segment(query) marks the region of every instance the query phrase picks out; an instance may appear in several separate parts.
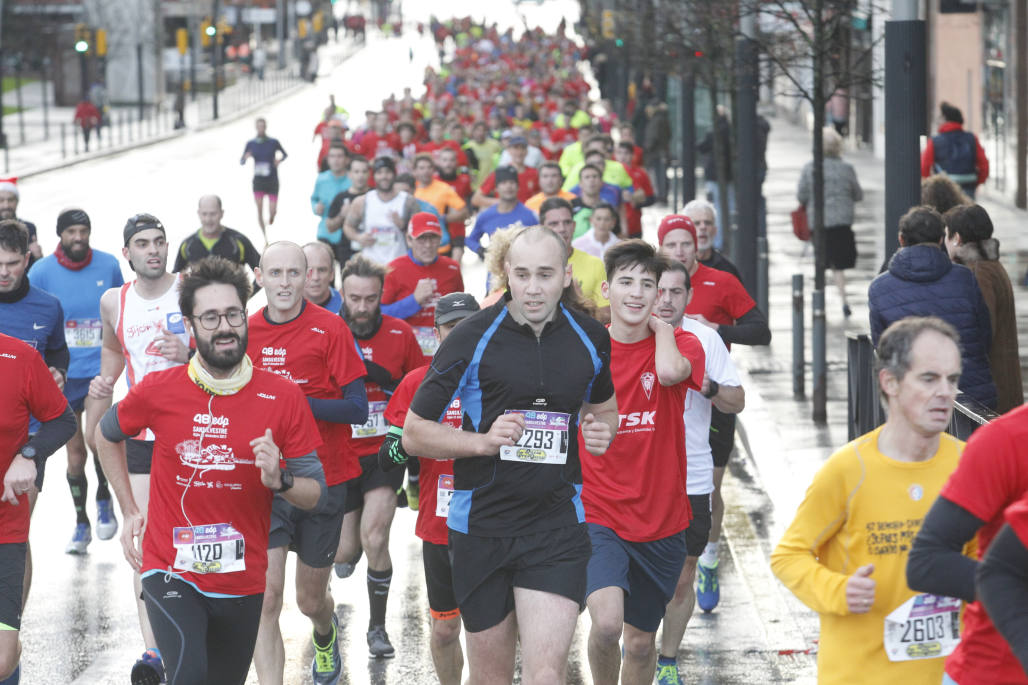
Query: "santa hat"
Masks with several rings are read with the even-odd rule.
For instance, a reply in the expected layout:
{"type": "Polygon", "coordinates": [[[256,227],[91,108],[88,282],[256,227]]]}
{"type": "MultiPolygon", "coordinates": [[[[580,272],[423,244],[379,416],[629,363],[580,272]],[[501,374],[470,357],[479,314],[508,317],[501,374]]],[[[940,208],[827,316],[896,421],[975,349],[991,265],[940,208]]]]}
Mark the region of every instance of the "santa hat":
{"type": "Polygon", "coordinates": [[[17,177],[11,177],[9,178],[0,179],[0,192],[10,192],[17,196],[19,195],[19,191],[17,187],[17,177]]]}

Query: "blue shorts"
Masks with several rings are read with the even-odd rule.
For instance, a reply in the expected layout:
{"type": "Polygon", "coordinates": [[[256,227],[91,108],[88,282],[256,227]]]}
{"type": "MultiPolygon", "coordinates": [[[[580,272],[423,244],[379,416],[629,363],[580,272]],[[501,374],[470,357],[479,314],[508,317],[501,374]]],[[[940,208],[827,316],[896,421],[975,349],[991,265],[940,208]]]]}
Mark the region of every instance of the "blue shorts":
{"type": "Polygon", "coordinates": [[[88,393],[90,384],[93,378],[92,376],[87,378],[67,378],[64,386],[63,393],[68,401],[69,405],[74,412],[78,413],[84,411],[84,401],[88,393]]]}
{"type": "Polygon", "coordinates": [[[624,622],[644,632],[655,632],[661,623],[667,604],[673,596],[687,555],[685,531],[664,538],[647,542],[632,542],[621,539],[612,529],[593,523],[587,523],[592,546],[592,553],[587,570],[587,596],[597,590],[607,587],[621,587],[625,592],[624,622]]]}

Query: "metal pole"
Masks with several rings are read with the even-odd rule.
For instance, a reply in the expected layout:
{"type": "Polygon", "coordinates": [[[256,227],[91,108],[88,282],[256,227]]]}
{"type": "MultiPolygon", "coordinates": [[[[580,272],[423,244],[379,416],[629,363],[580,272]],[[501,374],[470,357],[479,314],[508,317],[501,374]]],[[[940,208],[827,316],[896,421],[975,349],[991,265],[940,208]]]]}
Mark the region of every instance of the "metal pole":
{"type": "Polygon", "coordinates": [[[757,262],[756,266],[757,288],[757,305],[763,313],[770,318],[769,305],[769,266],[767,238],[764,236],[758,236],[756,240],[757,248],[757,262]]]}
{"type": "Polygon", "coordinates": [[[278,45],[277,64],[279,70],[286,68],[286,47],[285,49],[287,14],[285,0],[277,0],[276,25],[276,36],[278,45]]]}
{"type": "Polygon", "coordinates": [[[21,89],[21,79],[22,57],[20,53],[16,58],[15,67],[15,91],[19,130],[20,143],[24,145],[26,140],[25,133],[24,110],[21,89]]]}
{"type": "Polygon", "coordinates": [[[815,423],[823,423],[827,421],[826,403],[827,393],[826,334],[825,291],[815,289],[812,294],[812,340],[813,366],[812,371],[814,395],[812,418],[815,423]],[[819,393],[825,397],[818,399],[819,393]]]}
{"type": "Polygon", "coordinates": [[[42,76],[41,80],[42,92],[42,103],[43,117],[44,139],[49,141],[48,96],[48,90],[47,69],[49,65],[49,57],[44,57],[42,61],[42,76]]]}
{"type": "Polygon", "coordinates": [[[143,46],[142,42],[137,42],[136,47],[137,75],[137,95],[138,117],[141,121],[145,115],[145,93],[143,55],[143,46]]]}
{"type": "Polygon", "coordinates": [[[742,283],[752,296],[757,290],[757,221],[759,188],[757,150],[757,129],[758,47],[756,41],[756,18],[753,11],[744,7],[740,22],[741,37],[736,42],[737,102],[738,110],[736,118],[737,160],[735,168],[735,193],[737,217],[737,226],[734,261],[740,273],[742,283]]]}
{"type": "Polygon", "coordinates": [[[695,74],[693,64],[693,58],[688,57],[684,75],[681,79],[681,162],[683,179],[682,192],[684,202],[686,203],[696,198],[696,143],[695,120],[695,74]]]}
{"type": "Polygon", "coordinates": [[[1016,168],[1017,172],[1015,198],[1015,205],[1022,210],[1028,207],[1028,0],[1017,0],[1014,2],[1016,15],[1015,20],[1015,37],[1016,48],[1014,52],[1017,62],[1015,69],[1016,76],[1015,95],[1016,101],[1015,112],[1017,136],[1016,145],[1016,168]]]}
{"type": "MultiPolygon", "coordinates": [[[[2,82],[4,57],[3,54],[3,47],[4,43],[2,39],[4,23],[4,15],[6,6],[4,0],[0,0],[0,82],[2,82]]],[[[3,127],[3,107],[2,88],[0,88],[0,144],[6,151],[7,145],[6,136],[3,127]]]]}
{"type": "Polygon", "coordinates": [[[60,131],[61,147],[61,153],[62,159],[67,158],[66,133],[66,125],[62,122],[59,126],[60,131]]]}
{"type": "Polygon", "coordinates": [[[793,314],[792,323],[793,349],[793,394],[795,398],[805,398],[804,380],[805,368],[804,350],[805,342],[803,282],[803,274],[793,274],[792,279],[792,310],[793,314]]]}
{"type": "MultiPolygon", "coordinates": [[[[212,115],[214,120],[219,119],[218,98],[218,94],[219,86],[218,82],[219,70],[219,51],[220,30],[212,38],[211,42],[212,58],[212,115]]],[[[220,0],[214,0],[212,20],[216,26],[220,9],[220,0]]]]}

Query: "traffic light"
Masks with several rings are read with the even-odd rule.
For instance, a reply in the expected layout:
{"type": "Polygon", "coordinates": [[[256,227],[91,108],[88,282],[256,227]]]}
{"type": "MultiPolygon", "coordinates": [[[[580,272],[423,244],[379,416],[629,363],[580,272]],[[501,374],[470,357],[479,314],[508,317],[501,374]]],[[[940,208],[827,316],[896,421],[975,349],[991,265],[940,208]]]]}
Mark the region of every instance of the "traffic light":
{"type": "Polygon", "coordinates": [[[323,29],[323,13],[319,11],[313,15],[312,21],[313,29],[315,33],[320,33],[323,29]]]}
{"type": "Polygon", "coordinates": [[[77,53],[82,54],[88,53],[91,41],[91,33],[89,27],[85,24],[80,23],[75,25],[75,39],[74,48],[77,53]]]}
{"type": "Polygon", "coordinates": [[[306,18],[300,18],[298,21],[297,33],[300,38],[306,38],[308,33],[308,22],[306,18]]]}
{"type": "Polygon", "coordinates": [[[205,17],[201,23],[200,28],[200,38],[202,47],[206,48],[211,45],[211,39],[216,33],[216,28],[213,26],[209,17],[205,17]]]}
{"type": "Polygon", "coordinates": [[[176,32],[176,43],[177,49],[180,55],[185,55],[188,50],[188,30],[184,28],[179,28],[176,32]]]}
{"type": "Polygon", "coordinates": [[[107,35],[105,29],[96,29],[95,34],[95,51],[98,56],[103,57],[107,55],[107,35]]]}

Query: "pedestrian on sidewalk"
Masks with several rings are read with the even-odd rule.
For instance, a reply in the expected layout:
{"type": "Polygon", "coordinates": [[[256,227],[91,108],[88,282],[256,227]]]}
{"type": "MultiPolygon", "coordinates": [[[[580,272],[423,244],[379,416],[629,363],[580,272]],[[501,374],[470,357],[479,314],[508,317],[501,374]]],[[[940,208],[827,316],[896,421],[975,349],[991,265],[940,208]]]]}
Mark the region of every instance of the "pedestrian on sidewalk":
{"type": "Polygon", "coordinates": [[[962,188],[969,198],[974,199],[977,186],[985,182],[989,174],[989,162],[977,136],[963,129],[964,122],[961,110],[946,102],[941,102],[940,109],[943,121],[936,136],[929,138],[921,158],[921,176],[926,177],[933,173],[945,173],[962,188]]]}
{"type": "Polygon", "coordinates": [[[669,145],[671,137],[671,131],[667,104],[655,100],[645,108],[647,117],[645,126],[644,143],[644,151],[646,162],[656,183],[656,194],[658,202],[667,205],[668,191],[667,166],[669,155],[669,145]]]}
{"type": "Polygon", "coordinates": [[[960,459],[964,443],[944,433],[949,423],[961,368],[958,331],[937,317],[910,317],[891,325],[882,336],[878,349],[877,384],[888,407],[886,424],[847,444],[833,454],[815,476],[794,519],[771,556],[771,570],[790,591],[821,616],[817,681],[822,685],[846,683],[939,683],[943,676],[943,656],[956,645],[961,607],[959,600],[916,593],[907,586],[905,574],[910,539],[960,459]]]}
{"type": "MultiPolygon", "coordinates": [[[[707,199],[715,206],[726,221],[726,230],[730,228],[735,211],[735,199],[732,163],[733,157],[731,127],[726,108],[722,105],[716,107],[717,115],[714,124],[697,146],[697,151],[703,155],[704,179],[707,199]],[[721,197],[722,181],[727,195],[723,203],[721,197]]],[[[715,236],[715,249],[722,250],[725,230],[715,236]]]]}
{"type": "Polygon", "coordinates": [[[993,238],[993,225],[987,211],[979,205],[959,205],[946,212],[943,217],[946,227],[945,247],[952,261],[968,267],[975,276],[990,314],[992,340],[988,354],[991,373],[997,392],[997,412],[1004,413],[1022,404],[1024,400],[1018,344],[1018,335],[1014,296],[1010,279],[999,259],[999,241],[993,238]]]}
{"type": "Polygon", "coordinates": [[[952,208],[961,205],[971,204],[972,202],[961,189],[949,176],[939,173],[922,180],[921,187],[921,204],[929,206],[936,210],[939,214],[944,214],[952,208]]]}
{"type": "Polygon", "coordinates": [[[97,108],[91,101],[84,99],[79,102],[75,109],[73,117],[73,122],[81,128],[83,134],[84,148],[88,153],[91,133],[95,128],[97,131],[97,137],[99,141],[100,112],[97,108]]]}
{"type": "MultiPolygon", "coordinates": [[[[853,166],[841,159],[842,138],[835,129],[826,127],[822,130],[823,146],[824,211],[824,253],[827,267],[832,270],[835,284],[841,299],[844,316],[848,318],[852,312],[848,302],[845,287],[845,270],[855,267],[857,252],[852,226],[854,218],[854,204],[862,199],[863,194],[853,166]]],[[[817,224],[816,208],[813,202],[813,160],[803,167],[797,192],[798,201],[805,206],[812,225],[817,224]]]]}

